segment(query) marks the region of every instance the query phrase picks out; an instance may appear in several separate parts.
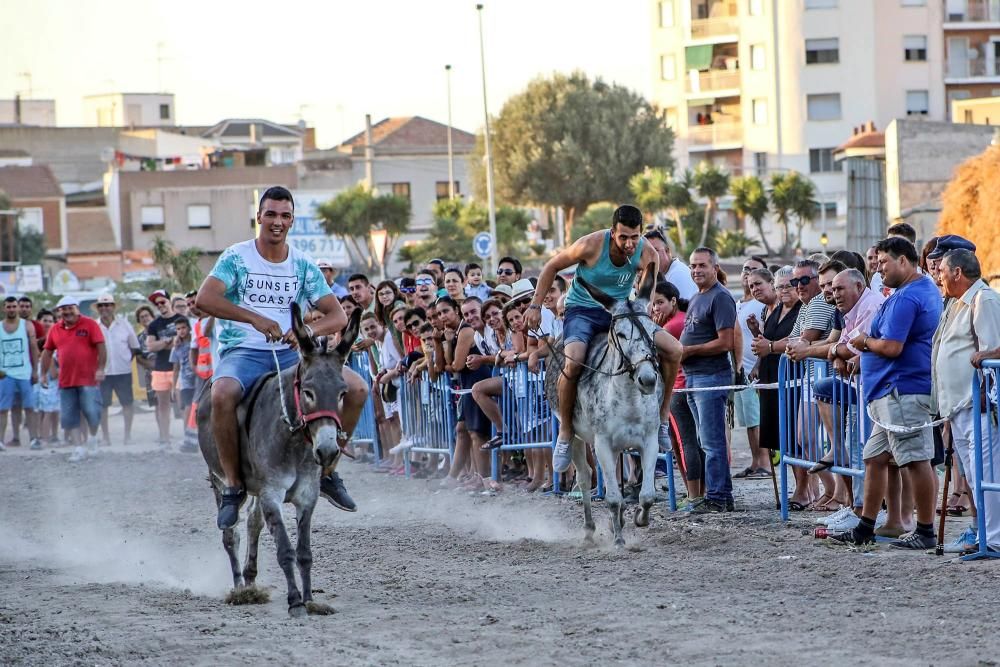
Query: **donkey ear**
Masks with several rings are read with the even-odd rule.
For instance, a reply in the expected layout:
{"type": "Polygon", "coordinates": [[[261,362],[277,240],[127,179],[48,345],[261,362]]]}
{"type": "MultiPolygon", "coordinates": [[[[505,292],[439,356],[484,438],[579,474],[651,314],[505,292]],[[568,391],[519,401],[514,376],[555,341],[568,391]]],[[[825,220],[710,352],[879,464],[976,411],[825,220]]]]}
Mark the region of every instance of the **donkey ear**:
{"type": "Polygon", "coordinates": [[[335,353],[345,361],[350,353],[352,347],[358,336],[362,312],[362,308],[356,308],[350,318],[347,326],[342,332],[341,337],[341,341],[335,349],[335,353]]]}
{"type": "Polygon", "coordinates": [[[574,280],[589,293],[591,297],[607,310],[611,310],[615,305],[615,299],[600,289],[588,282],[580,276],[576,276],[574,280]]]}
{"type": "Polygon", "coordinates": [[[655,286],[656,277],[653,264],[651,261],[645,268],[643,280],[637,292],[637,298],[643,300],[648,300],[650,297],[655,286]]]}
{"type": "Polygon", "coordinates": [[[292,329],[297,339],[300,350],[303,356],[308,356],[316,353],[316,343],[308,333],[303,322],[301,314],[301,310],[297,302],[293,302],[291,307],[292,313],[292,329]]]}

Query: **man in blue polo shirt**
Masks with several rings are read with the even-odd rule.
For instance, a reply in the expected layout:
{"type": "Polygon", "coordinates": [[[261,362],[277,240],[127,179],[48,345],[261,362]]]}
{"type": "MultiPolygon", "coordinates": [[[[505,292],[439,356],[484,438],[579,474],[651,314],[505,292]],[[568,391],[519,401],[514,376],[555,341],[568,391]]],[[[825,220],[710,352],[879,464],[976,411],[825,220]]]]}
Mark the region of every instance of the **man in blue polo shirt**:
{"type": "Polygon", "coordinates": [[[890,462],[909,471],[917,513],[916,529],[891,543],[891,547],[910,550],[926,550],[936,545],[933,527],[936,480],[930,461],[935,454],[931,428],[913,428],[932,422],[931,391],[931,358],[933,337],[942,313],[940,294],[932,280],[919,271],[917,250],[907,239],[890,237],[876,244],[878,264],[885,286],[895,290],[872,319],[870,333],[859,335],[849,343],[861,352],[862,382],[873,427],[862,453],[866,466],[863,507],[859,525],[852,530],[830,536],[836,541],[852,545],[861,550],[870,550],[874,545],[875,520],[885,495],[890,462]]]}

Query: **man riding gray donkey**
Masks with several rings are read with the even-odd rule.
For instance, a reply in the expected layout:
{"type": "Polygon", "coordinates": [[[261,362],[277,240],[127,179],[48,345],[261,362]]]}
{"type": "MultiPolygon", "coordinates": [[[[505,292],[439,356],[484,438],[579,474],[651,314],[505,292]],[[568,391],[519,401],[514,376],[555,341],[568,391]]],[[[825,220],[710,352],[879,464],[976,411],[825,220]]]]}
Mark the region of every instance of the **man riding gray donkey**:
{"type": "MultiPolygon", "coordinates": [[[[646,309],[657,275],[657,252],[641,237],[642,212],[634,206],[624,205],[614,211],[611,228],[586,235],[548,261],[541,272],[532,302],[525,314],[526,326],[537,330],[542,318],[542,302],[557,273],[576,265],[576,277],[567,296],[563,332],[563,351],[553,356],[563,364],[556,388],[560,426],[553,454],[553,468],[564,473],[575,461],[585,505],[589,505],[589,473],[583,443],[572,444],[576,435],[593,441],[598,460],[605,472],[608,500],[617,543],[621,542],[621,496],[617,486],[607,484],[615,469],[615,453],[636,446],[642,451],[644,480],[640,498],[642,509],[636,518],[637,525],[645,525],[654,496],[653,471],[657,449],[670,450],[669,403],[682,352],[681,344],[649,318],[646,309]],[[583,406],[577,400],[577,384],[585,368],[587,393],[583,406]],[[607,337],[607,347],[588,353],[588,345],[613,329],[613,335],[607,337]],[[642,284],[635,302],[628,301],[639,269],[644,268],[642,284]]],[[[588,531],[593,529],[589,506],[584,506],[588,531]]]]}
{"type": "MultiPolygon", "coordinates": [[[[218,513],[218,527],[223,530],[237,524],[239,508],[247,496],[240,475],[239,431],[236,416],[236,407],[258,379],[268,373],[288,369],[298,362],[297,341],[291,328],[291,304],[311,302],[323,316],[306,329],[313,338],[342,331],[348,320],[319,270],[308,257],[289,245],[285,239],[294,221],[294,204],[291,193],[281,186],[268,188],[261,198],[257,218],[260,231],[257,239],[236,243],[223,253],[199,290],[196,300],[197,308],[218,319],[221,360],[213,375],[211,389],[211,431],[218,449],[225,484],[218,513]]],[[[344,398],[340,444],[344,444],[357,423],[368,389],[364,379],[346,368],[343,375],[349,389],[344,398]]],[[[321,479],[321,493],[336,506],[347,511],[357,511],[336,471],[331,471],[321,479]]]]}

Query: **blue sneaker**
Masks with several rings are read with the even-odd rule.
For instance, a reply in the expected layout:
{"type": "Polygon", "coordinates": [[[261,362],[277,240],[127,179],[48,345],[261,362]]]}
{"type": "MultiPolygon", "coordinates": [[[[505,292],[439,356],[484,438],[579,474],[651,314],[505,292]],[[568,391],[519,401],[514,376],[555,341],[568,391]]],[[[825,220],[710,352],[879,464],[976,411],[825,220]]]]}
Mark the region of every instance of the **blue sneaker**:
{"type": "Polygon", "coordinates": [[[556,444],[553,450],[552,459],[553,470],[557,473],[563,473],[567,471],[572,463],[572,452],[571,443],[561,440],[557,440],[556,444]]]}
{"type": "Polygon", "coordinates": [[[970,525],[953,541],[945,545],[944,550],[945,553],[964,553],[974,551],[978,545],[978,538],[977,531],[970,525]]]}

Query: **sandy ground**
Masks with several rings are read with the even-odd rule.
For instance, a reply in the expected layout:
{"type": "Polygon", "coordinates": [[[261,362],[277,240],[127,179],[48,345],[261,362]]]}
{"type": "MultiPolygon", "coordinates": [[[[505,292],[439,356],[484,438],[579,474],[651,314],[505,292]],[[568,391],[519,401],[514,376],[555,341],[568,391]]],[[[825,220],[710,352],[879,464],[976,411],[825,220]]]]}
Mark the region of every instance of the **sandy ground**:
{"type": "MultiPolygon", "coordinates": [[[[697,519],[656,509],[650,529],[627,528],[628,547],[620,552],[608,546],[607,511],[597,504],[600,546],[583,548],[581,511],[574,501],[506,492],[493,499],[434,489],[432,483],[373,474],[364,464],[346,463],[342,472],[362,511],[348,515],[321,501],[314,523],[314,585],[317,599],[334,605],[336,615],[293,620],[286,613],[283,581],[266,530],[261,543],[261,584],[272,587],[272,601],[264,605],[233,607],[221,602],[231,583],[200,456],[116,444],[80,465],[67,463],[68,449],[34,452],[10,449],[0,455],[0,665],[249,664],[313,665],[652,664],[806,664],[993,665],[1000,661],[997,602],[1000,597],[1000,564],[879,551],[865,556],[827,547],[805,531],[817,515],[803,514],[786,527],[779,522],[768,481],[737,482],[738,513],[697,519]]],[[[138,417],[137,440],[153,441],[152,415],[138,417]]],[[[741,469],[746,460],[740,439],[734,469],[741,469]]]]}

